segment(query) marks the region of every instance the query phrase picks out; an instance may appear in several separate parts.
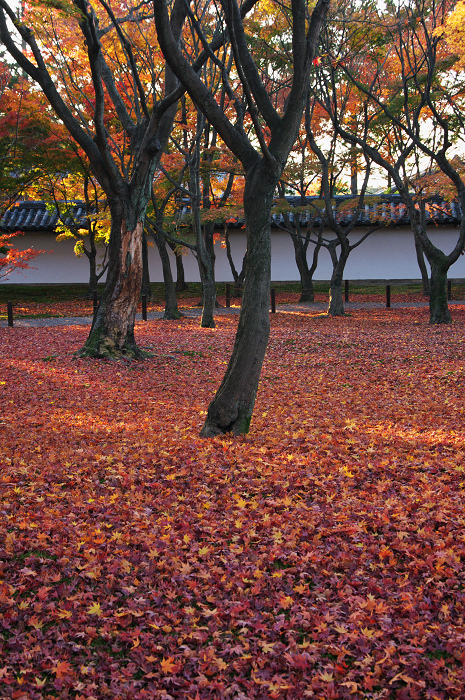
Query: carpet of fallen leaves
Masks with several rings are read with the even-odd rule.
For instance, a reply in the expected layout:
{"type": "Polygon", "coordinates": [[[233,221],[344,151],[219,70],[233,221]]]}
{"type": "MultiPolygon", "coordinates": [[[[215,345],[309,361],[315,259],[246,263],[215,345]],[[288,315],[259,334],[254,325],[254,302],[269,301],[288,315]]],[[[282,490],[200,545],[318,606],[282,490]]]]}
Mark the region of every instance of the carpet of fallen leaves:
{"type": "Polygon", "coordinates": [[[351,317],[331,319],[317,314],[273,314],[271,338],[249,437],[204,439],[198,437],[205,410],[221,378],[233,343],[237,316],[220,316],[216,329],[199,329],[197,319],[137,323],[136,338],[155,355],[143,363],[97,361],[72,357],[86,338],[86,327],[0,329],[0,512],[0,697],[27,700],[51,698],[174,699],[421,698],[465,698],[465,433],[465,312],[455,309],[452,326],[428,327],[427,309],[354,311],[351,317]]]}
{"type": "MultiPolygon", "coordinates": [[[[14,302],[13,313],[16,318],[35,316],[70,317],[92,316],[93,312],[92,300],[83,297],[65,301],[44,302],[24,301],[14,302]]],[[[393,285],[392,292],[392,304],[407,303],[426,303],[427,299],[418,291],[405,292],[399,291],[393,285]]],[[[349,297],[350,302],[374,302],[383,304],[387,301],[385,294],[373,293],[351,293],[349,297]]],[[[300,293],[282,290],[277,287],[276,292],[276,304],[298,304],[300,293]]],[[[184,292],[178,302],[180,308],[191,308],[197,306],[199,301],[199,294],[184,292]]],[[[147,311],[164,311],[164,300],[147,301],[147,311]]],[[[315,302],[328,304],[328,293],[318,292],[315,295],[315,302]]],[[[217,299],[219,304],[224,307],[226,306],[226,296],[219,294],[217,299]]],[[[240,299],[230,298],[230,307],[240,307],[240,299]]],[[[0,310],[0,317],[6,318],[6,303],[0,310]]],[[[454,299],[464,296],[460,288],[457,294],[453,294],[454,299]]],[[[138,310],[141,312],[141,305],[138,310]]]]}

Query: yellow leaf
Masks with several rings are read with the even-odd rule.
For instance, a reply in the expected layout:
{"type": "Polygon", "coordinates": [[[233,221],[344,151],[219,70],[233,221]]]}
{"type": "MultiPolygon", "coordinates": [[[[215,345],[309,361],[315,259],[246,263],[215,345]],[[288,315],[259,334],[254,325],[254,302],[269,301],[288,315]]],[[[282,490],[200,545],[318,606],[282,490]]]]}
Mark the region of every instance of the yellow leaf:
{"type": "Polygon", "coordinates": [[[96,602],[98,603],[95,603],[89,608],[87,612],[91,615],[95,615],[99,617],[104,614],[101,608],[100,603],[96,602]]]}
{"type": "Polygon", "coordinates": [[[333,674],[324,672],[325,673],[321,673],[320,676],[321,680],[325,682],[331,682],[334,678],[333,674]]]}

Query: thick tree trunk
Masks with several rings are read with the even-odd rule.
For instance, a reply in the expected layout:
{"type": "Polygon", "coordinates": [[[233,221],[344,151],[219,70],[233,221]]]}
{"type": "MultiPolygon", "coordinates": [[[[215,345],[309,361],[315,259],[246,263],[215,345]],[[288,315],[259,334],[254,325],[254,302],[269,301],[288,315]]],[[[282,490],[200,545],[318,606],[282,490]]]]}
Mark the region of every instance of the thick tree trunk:
{"type": "Polygon", "coordinates": [[[414,237],[416,254],[417,260],[421,274],[422,282],[422,291],[424,296],[429,296],[430,292],[430,285],[429,280],[428,271],[426,266],[424,253],[419,236],[415,233],[414,237]]]}
{"type": "Polygon", "coordinates": [[[441,253],[436,260],[430,260],[431,269],[430,292],[429,304],[430,314],[430,318],[429,323],[433,325],[440,324],[449,324],[452,320],[448,305],[447,292],[447,273],[450,266],[443,258],[447,257],[441,253]]]}
{"type": "Polygon", "coordinates": [[[201,432],[202,436],[207,437],[230,432],[234,434],[248,433],[269,335],[270,326],[269,311],[271,256],[271,244],[270,225],[272,201],[277,179],[267,172],[266,167],[262,162],[252,168],[247,174],[244,196],[244,207],[246,222],[247,244],[247,271],[242,304],[234,348],[222,383],[208,410],[207,418],[201,432]]]}
{"type": "Polygon", "coordinates": [[[134,325],[142,278],[142,247],[141,242],[144,216],[134,214],[128,202],[124,208],[120,202],[111,206],[111,215],[110,256],[107,279],[98,310],[93,322],[90,334],[78,355],[102,358],[114,358],[125,356],[141,359],[143,354],[136,345],[134,334],[134,325]]]}

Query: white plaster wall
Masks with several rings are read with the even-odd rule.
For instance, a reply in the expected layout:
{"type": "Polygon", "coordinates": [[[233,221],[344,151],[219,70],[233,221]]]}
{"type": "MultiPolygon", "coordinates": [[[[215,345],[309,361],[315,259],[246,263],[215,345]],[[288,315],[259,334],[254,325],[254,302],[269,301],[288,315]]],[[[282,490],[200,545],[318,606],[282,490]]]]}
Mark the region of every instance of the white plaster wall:
{"type": "MultiPolygon", "coordinates": [[[[413,236],[408,226],[396,228],[382,229],[374,233],[351,253],[346,268],[345,278],[349,280],[366,279],[418,279],[420,275],[416,259],[413,236]]],[[[31,263],[38,269],[26,270],[20,274],[12,273],[4,283],[87,283],[89,272],[87,257],[75,258],[73,241],[56,242],[54,234],[33,233],[20,236],[13,241],[20,250],[31,247],[51,252],[39,256],[31,263]]],[[[292,241],[288,234],[274,229],[272,233],[272,280],[277,282],[299,280],[292,241]]],[[[448,254],[453,248],[458,237],[458,230],[451,227],[439,227],[429,231],[432,242],[448,254]]],[[[245,249],[245,232],[241,229],[230,231],[231,249],[236,268],[240,272],[245,249]]],[[[232,275],[226,255],[226,250],[216,243],[216,281],[232,281],[232,275]]],[[[331,277],[332,266],[328,250],[321,248],[315,280],[327,280],[331,277]]],[[[161,265],[157,249],[149,246],[149,259],[151,282],[163,282],[161,265]]],[[[187,281],[199,281],[198,263],[189,251],[183,258],[187,281]]],[[[450,278],[465,278],[465,256],[460,256],[449,272],[450,278]]],[[[358,229],[350,238],[354,243],[362,237],[367,229],[358,229]]],[[[175,271],[174,253],[171,255],[173,275],[175,271]]],[[[314,250],[309,247],[309,261],[314,250]]],[[[328,233],[328,238],[335,235],[328,233]]]]}

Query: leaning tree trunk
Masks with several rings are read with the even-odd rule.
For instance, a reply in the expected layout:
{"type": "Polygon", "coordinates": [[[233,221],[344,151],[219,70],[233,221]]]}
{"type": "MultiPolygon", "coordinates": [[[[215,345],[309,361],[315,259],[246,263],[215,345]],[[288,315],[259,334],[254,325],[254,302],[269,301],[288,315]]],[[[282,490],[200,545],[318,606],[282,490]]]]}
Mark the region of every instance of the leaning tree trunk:
{"type": "Polygon", "coordinates": [[[109,260],[107,280],[90,333],[83,348],[78,352],[78,356],[87,356],[99,358],[114,358],[124,356],[140,359],[144,356],[137,346],[134,337],[134,325],[142,278],[142,247],[141,243],[145,210],[142,215],[139,207],[134,207],[122,197],[119,201],[111,205],[111,229],[109,249],[109,260]]]}
{"type": "Polygon", "coordinates": [[[429,323],[433,325],[440,324],[449,324],[452,320],[448,305],[447,292],[447,275],[450,265],[443,253],[440,252],[433,257],[429,255],[429,261],[431,268],[430,291],[429,303],[430,315],[429,323]]]}
{"type": "Polygon", "coordinates": [[[428,273],[425,261],[424,253],[420,238],[417,234],[414,234],[414,238],[416,254],[417,260],[421,274],[422,282],[422,292],[424,296],[428,297],[430,293],[430,285],[428,273]]]}
{"type": "Polygon", "coordinates": [[[270,328],[269,307],[271,264],[271,235],[270,226],[273,195],[277,180],[273,175],[269,174],[262,162],[251,168],[247,175],[244,196],[244,207],[246,222],[247,246],[247,273],[245,281],[243,299],[234,348],[225,375],[216,395],[209,407],[207,417],[201,432],[202,437],[210,437],[225,433],[241,434],[248,432],[251,420],[262,366],[268,342],[270,328]]]}

